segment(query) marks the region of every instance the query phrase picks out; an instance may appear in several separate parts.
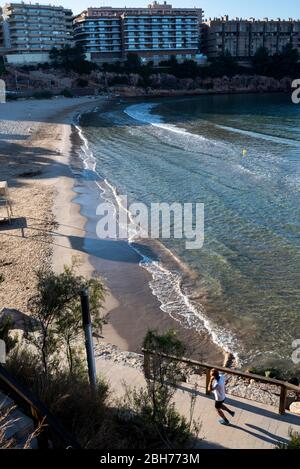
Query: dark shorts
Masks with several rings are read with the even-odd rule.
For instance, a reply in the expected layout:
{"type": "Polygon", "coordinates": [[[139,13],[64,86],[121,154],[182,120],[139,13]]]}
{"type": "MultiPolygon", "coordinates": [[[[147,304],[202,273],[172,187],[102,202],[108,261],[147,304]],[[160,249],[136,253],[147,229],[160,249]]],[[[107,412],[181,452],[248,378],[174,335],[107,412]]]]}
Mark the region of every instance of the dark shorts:
{"type": "Polygon", "coordinates": [[[224,404],[225,400],[221,401],[215,401],[215,408],[217,409],[221,409],[223,404],[224,404]]]}

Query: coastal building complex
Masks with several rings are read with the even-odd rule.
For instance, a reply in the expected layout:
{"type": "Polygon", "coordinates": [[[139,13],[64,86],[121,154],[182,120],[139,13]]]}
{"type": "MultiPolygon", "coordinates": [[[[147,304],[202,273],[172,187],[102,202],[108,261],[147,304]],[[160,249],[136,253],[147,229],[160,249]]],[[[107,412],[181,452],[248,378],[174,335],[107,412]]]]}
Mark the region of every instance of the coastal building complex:
{"type": "Polygon", "coordinates": [[[207,57],[211,59],[224,55],[228,51],[240,61],[246,61],[253,57],[259,48],[265,47],[271,56],[281,51],[285,45],[290,44],[300,52],[300,20],[270,20],[266,18],[262,20],[250,19],[231,19],[227,16],[203,21],[203,10],[199,8],[174,8],[166,2],[160,3],[155,1],[146,7],[140,8],[120,8],[108,7],[88,8],[74,18],[72,11],[59,6],[21,3],[6,3],[0,12],[0,54],[5,55],[7,62],[17,64],[49,62],[49,51],[54,47],[60,48],[71,43],[82,46],[88,60],[100,63],[124,60],[130,52],[138,54],[143,62],[152,61],[157,64],[174,56],[180,61],[191,59],[201,62],[207,57]]]}
{"type": "Polygon", "coordinates": [[[300,51],[300,21],[290,20],[270,20],[266,18],[262,20],[258,20],[251,18],[247,20],[238,18],[231,20],[226,16],[221,18],[210,19],[202,24],[202,36],[203,50],[209,58],[215,58],[222,55],[228,50],[232,56],[242,60],[253,57],[258,49],[262,47],[266,48],[271,56],[281,51],[283,47],[290,43],[292,46],[300,51]]]}
{"type": "Polygon", "coordinates": [[[72,36],[72,19],[73,15],[71,10],[60,7],[36,4],[14,3],[7,3],[2,9],[2,17],[0,39],[2,43],[0,46],[9,56],[23,56],[25,60],[32,61],[41,59],[46,56],[53,47],[60,48],[71,42],[72,36]]]}
{"type": "Polygon", "coordinates": [[[91,60],[105,62],[124,59],[129,52],[137,53],[144,61],[152,60],[156,63],[169,58],[173,54],[180,60],[200,58],[199,52],[200,46],[199,41],[203,12],[202,8],[174,8],[166,2],[162,4],[154,2],[146,8],[113,8],[109,7],[89,8],[74,18],[74,39],[76,43],[82,45],[86,53],[90,55],[91,60]]]}

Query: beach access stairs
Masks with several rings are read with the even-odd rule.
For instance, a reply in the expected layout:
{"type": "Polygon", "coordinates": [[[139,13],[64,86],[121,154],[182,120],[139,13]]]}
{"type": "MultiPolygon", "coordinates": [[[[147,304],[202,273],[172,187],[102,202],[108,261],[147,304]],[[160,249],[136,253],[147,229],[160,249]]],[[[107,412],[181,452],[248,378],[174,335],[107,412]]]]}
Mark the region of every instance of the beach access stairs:
{"type": "Polygon", "coordinates": [[[60,422],[43,403],[34,396],[27,388],[22,385],[6,370],[4,366],[0,365],[0,447],[17,449],[80,449],[80,445],[70,433],[64,428],[60,422]]]}

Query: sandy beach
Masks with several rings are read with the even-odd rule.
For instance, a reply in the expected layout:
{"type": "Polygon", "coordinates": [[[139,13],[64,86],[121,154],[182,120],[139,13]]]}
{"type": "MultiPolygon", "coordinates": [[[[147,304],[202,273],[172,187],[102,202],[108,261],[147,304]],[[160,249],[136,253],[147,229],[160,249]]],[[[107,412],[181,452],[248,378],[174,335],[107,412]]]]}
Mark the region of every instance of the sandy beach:
{"type": "MultiPolygon", "coordinates": [[[[83,238],[85,219],[80,216],[79,206],[72,203],[74,180],[69,164],[71,145],[71,124],[76,113],[91,109],[95,106],[95,98],[85,98],[71,99],[61,98],[43,101],[27,100],[6,103],[0,106],[0,162],[1,166],[0,179],[8,182],[13,207],[14,221],[10,226],[1,219],[0,226],[0,269],[4,279],[0,293],[0,310],[11,309],[27,314],[27,304],[34,291],[35,285],[35,273],[46,263],[53,264],[54,269],[59,271],[75,257],[80,265],[80,271],[88,276],[92,273],[88,259],[80,250],[70,248],[65,238],[64,229],[65,224],[73,223],[72,230],[83,238]]],[[[110,299],[105,307],[109,307],[110,299]]]]}
{"type": "Polygon", "coordinates": [[[170,328],[177,329],[180,337],[188,344],[188,355],[218,364],[223,363],[224,353],[211,342],[209,337],[183,328],[160,309],[160,304],[149,288],[150,274],[139,265],[139,256],[123,241],[99,240],[96,236],[96,207],[100,200],[99,190],[94,181],[84,176],[82,162],[79,157],[80,139],[72,122],[76,115],[107,103],[107,98],[86,98],[61,98],[42,101],[32,100],[12,102],[0,105],[0,180],[8,180],[14,213],[14,222],[10,225],[0,221],[0,273],[5,277],[0,289],[0,310],[17,310],[16,315],[28,314],[27,303],[35,288],[35,272],[46,263],[52,264],[55,271],[61,271],[64,265],[76,260],[79,272],[89,276],[97,272],[103,277],[108,290],[104,313],[108,316],[108,323],[103,330],[104,341],[118,346],[122,350],[139,351],[148,328],[163,331],[170,328]]]}

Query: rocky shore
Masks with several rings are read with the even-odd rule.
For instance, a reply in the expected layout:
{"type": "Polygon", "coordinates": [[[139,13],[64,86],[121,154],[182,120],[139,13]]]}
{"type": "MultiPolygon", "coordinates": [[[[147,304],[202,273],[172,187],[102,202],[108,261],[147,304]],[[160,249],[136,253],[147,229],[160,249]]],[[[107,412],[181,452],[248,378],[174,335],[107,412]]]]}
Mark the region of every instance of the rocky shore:
{"type": "MultiPolygon", "coordinates": [[[[280,388],[277,386],[255,382],[254,380],[247,380],[232,376],[227,376],[227,392],[229,396],[234,396],[244,398],[248,400],[253,401],[272,406],[277,409],[279,408],[280,394],[280,388]]],[[[143,369],[143,355],[130,352],[121,351],[117,346],[105,343],[100,343],[98,342],[95,348],[95,354],[96,360],[99,359],[110,361],[114,364],[116,364],[142,371],[143,369]]],[[[205,375],[198,375],[192,374],[187,377],[187,382],[192,386],[196,385],[201,387],[205,387],[205,375]]],[[[294,393],[290,393],[288,397],[290,402],[296,401],[297,397],[294,393]]]]}
{"type": "Polygon", "coordinates": [[[142,371],[143,367],[143,355],[132,352],[122,351],[116,346],[111,344],[102,343],[98,343],[95,347],[95,355],[96,359],[102,359],[114,362],[113,363],[137,369],[142,371]]]}
{"type": "MultiPolygon", "coordinates": [[[[128,80],[128,85],[119,85],[109,86],[109,93],[116,94],[126,97],[169,97],[216,94],[262,93],[283,92],[290,92],[291,88],[291,79],[287,77],[286,78],[278,79],[256,75],[237,75],[233,77],[211,78],[205,78],[198,77],[194,79],[189,78],[179,79],[172,75],[163,73],[150,76],[149,81],[149,87],[139,87],[138,75],[131,74],[127,76],[128,80]]],[[[122,80],[123,76],[115,74],[105,74],[105,82],[109,84],[117,79],[122,80]]],[[[98,77],[101,82],[102,77],[98,77]]]]}

